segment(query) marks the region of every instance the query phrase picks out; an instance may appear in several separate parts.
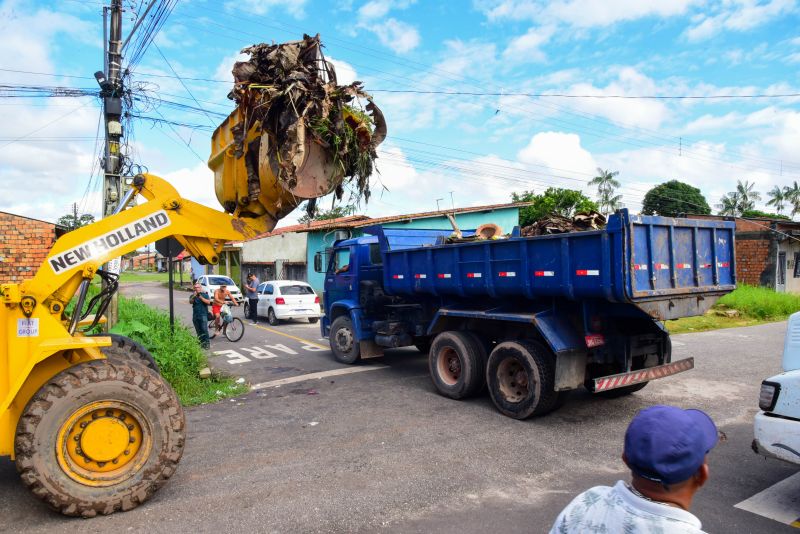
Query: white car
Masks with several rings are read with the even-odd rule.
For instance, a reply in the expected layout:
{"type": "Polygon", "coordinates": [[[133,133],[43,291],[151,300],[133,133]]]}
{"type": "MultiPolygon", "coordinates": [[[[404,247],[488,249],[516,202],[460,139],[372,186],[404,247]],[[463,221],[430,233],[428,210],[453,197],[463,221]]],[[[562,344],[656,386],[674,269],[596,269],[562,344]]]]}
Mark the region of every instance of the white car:
{"type": "MultiPolygon", "coordinates": [[[[204,275],[198,278],[197,283],[201,284],[203,291],[207,292],[212,299],[215,291],[223,284],[225,284],[233,297],[241,304],[243,299],[242,293],[230,277],[219,275],[204,275]]],[[[226,296],[226,302],[230,302],[230,298],[226,296]]]]}
{"type": "Polygon", "coordinates": [[[796,312],[789,318],[782,363],[783,372],[762,382],[759,399],[760,412],[755,415],[753,449],[756,453],[769,458],[776,458],[794,464],[800,465],[800,312],[796,312]]]}
{"type": "Polygon", "coordinates": [[[320,300],[310,285],[301,281],[280,280],[263,282],[257,286],[258,294],[257,316],[266,316],[271,325],[277,325],[281,320],[307,318],[309,323],[316,323],[321,315],[320,300]]]}

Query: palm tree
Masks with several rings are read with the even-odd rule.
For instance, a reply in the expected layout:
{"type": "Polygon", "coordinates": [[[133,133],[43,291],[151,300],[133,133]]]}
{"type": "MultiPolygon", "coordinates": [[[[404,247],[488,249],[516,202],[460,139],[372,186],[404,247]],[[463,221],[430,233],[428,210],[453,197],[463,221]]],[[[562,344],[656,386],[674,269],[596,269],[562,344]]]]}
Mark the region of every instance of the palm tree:
{"type": "Polygon", "coordinates": [[[738,191],[725,194],[720,200],[720,203],[715,206],[719,209],[719,215],[732,216],[736,217],[741,215],[741,200],[738,191]]]}
{"type": "Polygon", "coordinates": [[[785,186],[783,190],[783,194],[786,202],[790,203],[792,206],[792,216],[795,216],[800,210],[800,185],[795,180],[791,186],[785,186]]]}
{"type": "Polygon", "coordinates": [[[622,207],[622,195],[615,195],[615,190],[621,186],[620,182],[614,178],[620,173],[617,171],[609,171],[597,167],[598,175],[588,182],[588,185],[597,186],[597,192],[598,204],[602,212],[606,214],[619,208],[622,207]]]}
{"type": "Polygon", "coordinates": [[[774,206],[777,213],[780,214],[783,210],[785,206],[785,203],[788,199],[785,193],[786,189],[782,189],[778,186],[774,186],[767,194],[771,199],[765,203],[768,205],[774,206]]]}
{"type": "Polygon", "coordinates": [[[739,197],[739,212],[742,213],[755,208],[755,201],[761,200],[761,196],[759,192],[753,190],[755,184],[751,182],[738,180],[737,183],[736,192],[739,197]]]}

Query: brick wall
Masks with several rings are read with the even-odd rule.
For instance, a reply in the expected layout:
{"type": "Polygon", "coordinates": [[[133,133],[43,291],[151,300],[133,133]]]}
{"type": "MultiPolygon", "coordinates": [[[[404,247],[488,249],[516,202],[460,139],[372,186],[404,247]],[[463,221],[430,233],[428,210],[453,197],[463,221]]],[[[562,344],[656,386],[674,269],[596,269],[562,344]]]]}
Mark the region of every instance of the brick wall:
{"type": "Polygon", "coordinates": [[[774,269],[774,259],[770,257],[770,251],[774,246],[772,237],[767,233],[755,232],[748,235],[737,233],[736,238],[736,268],[737,282],[741,284],[760,285],[769,281],[764,279],[770,266],[774,269]]]}
{"type": "Polygon", "coordinates": [[[0,212],[0,283],[19,282],[32,278],[46,257],[56,238],[56,228],[55,224],[28,218],[8,213],[0,212]]]}

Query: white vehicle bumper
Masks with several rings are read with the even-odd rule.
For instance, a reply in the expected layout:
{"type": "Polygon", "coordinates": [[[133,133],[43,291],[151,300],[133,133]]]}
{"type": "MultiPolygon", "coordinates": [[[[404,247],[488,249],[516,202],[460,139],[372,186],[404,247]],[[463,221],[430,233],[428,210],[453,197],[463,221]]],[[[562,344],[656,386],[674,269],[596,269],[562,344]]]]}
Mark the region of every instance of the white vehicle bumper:
{"type": "Polygon", "coordinates": [[[761,411],[755,416],[754,429],[755,438],[752,445],[753,450],[758,454],[769,457],[800,465],[800,421],[770,416],[761,411]]]}
{"type": "Polygon", "coordinates": [[[321,314],[319,309],[314,310],[313,308],[303,308],[301,307],[295,308],[291,306],[275,306],[274,309],[276,317],[280,320],[306,318],[319,318],[321,314]]]}

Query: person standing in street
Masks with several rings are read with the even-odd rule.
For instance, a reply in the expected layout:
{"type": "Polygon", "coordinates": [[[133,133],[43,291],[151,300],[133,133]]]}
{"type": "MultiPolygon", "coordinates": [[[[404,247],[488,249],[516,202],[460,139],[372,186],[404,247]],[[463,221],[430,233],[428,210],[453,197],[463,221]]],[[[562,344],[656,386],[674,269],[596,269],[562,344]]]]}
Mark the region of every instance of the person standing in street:
{"type": "Polygon", "coordinates": [[[549,533],[556,534],[595,532],[656,532],[664,534],[697,534],[703,532],[700,520],[689,511],[695,494],[709,479],[709,471],[706,456],[718,441],[718,431],[712,419],[703,411],[692,409],[685,410],[671,406],[653,406],[637,412],[626,432],[622,459],[631,472],[631,483],[619,481],[613,487],[599,486],[590,489],[577,496],[558,516],[549,533]]]}
{"type": "Polygon", "coordinates": [[[257,324],[257,316],[258,294],[257,289],[259,284],[259,280],[254,273],[249,273],[247,277],[246,290],[246,298],[248,298],[249,304],[249,313],[252,326],[257,324]]]}
{"type": "Polygon", "coordinates": [[[208,327],[208,306],[211,302],[210,296],[205,292],[200,284],[195,283],[194,287],[194,291],[189,300],[193,308],[192,320],[201,345],[205,349],[210,347],[208,327]]]}

